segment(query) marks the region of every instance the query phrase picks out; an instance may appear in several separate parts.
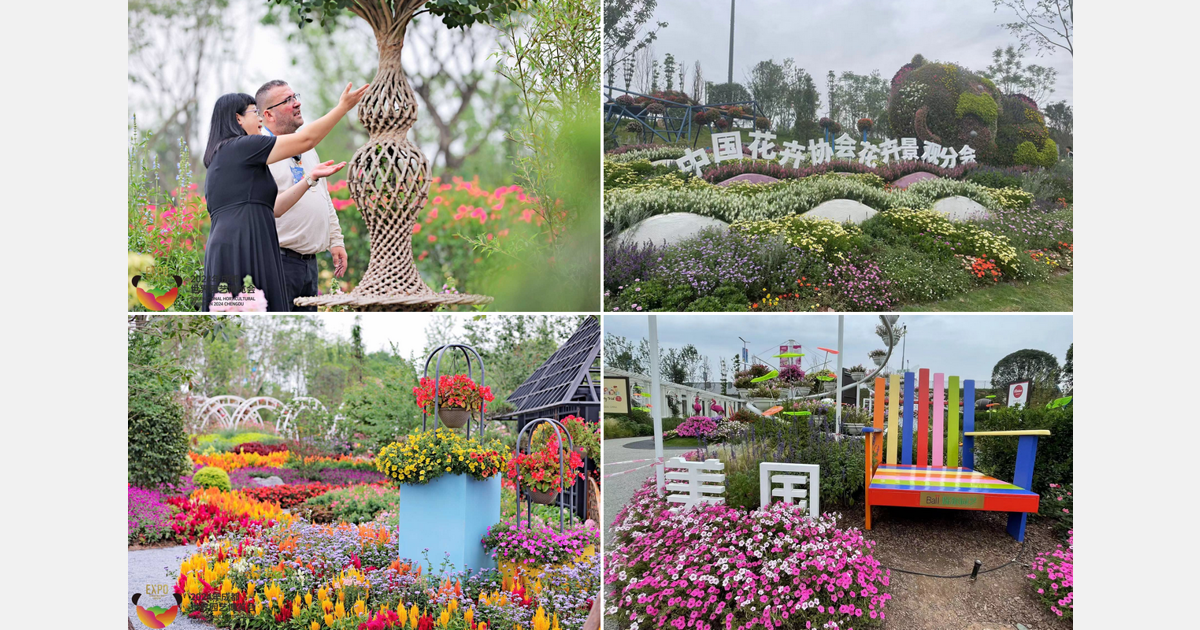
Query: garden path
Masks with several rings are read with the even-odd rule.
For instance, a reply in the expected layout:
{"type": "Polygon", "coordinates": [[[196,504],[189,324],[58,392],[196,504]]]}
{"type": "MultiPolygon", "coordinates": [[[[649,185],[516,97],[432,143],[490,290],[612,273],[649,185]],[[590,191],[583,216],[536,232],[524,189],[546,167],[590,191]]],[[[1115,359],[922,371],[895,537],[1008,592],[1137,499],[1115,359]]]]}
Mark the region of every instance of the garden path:
{"type": "MultiPolygon", "coordinates": [[[[133,628],[140,629],[147,627],[138,620],[135,606],[130,599],[136,593],[143,593],[142,605],[165,605],[174,604],[169,595],[173,592],[175,580],[168,575],[168,570],[177,571],[182,561],[186,556],[195,552],[196,546],[176,546],[132,551],[128,551],[128,591],[126,598],[129,619],[133,621],[133,628]],[[166,585],[167,595],[147,595],[147,585],[166,585]]],[[[174,629],[187,630],[212,629],[213,625],[192,619],[180,614],[169,627],[174,629]]]]}
{"type": "MultiPolygon", "coordinates": [[[[651,462],[622,463],[645,459],[653,460],[654,454],[653,437],[636,437],[603,440],[602,475],[610,475],[636,469],[635,472],[604,478],[603,495],[604,544],[608,545],[611,538],[609,528],[619,511],[629,502],[636,491],[654,472],[653,466],[638,468],[651,462]]],[[[694,449],[694,447],[676,448],[664,447],[664,458],[680,455],[694,449]]],[[[606,616],[603,623],[604,630],[617,630],[616,621],[606,616]]]]}

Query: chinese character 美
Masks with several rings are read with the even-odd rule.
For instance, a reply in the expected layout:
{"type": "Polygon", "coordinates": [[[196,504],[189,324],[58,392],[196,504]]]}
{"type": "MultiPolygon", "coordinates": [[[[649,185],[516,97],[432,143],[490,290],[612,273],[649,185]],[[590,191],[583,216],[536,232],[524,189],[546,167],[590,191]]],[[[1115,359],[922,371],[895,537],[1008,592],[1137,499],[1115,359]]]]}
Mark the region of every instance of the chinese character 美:
{"type": "Polygon", "coordinates": [[[696,149],[676,160],[676,163],[682,171],[693,171],[698,178],[701,174],[701,166],[705,166],[711,163],[708,157],[707,152],[703,149],[696,149]]]}
{"type": "Polygon", "coordinates": [[[784,148],[780,154],[779,163],[785,166],[790,159],[793,163],[791,168],[800,168],[800,163],[804,156],[805,150],[803,146],[794,141],[785,141],[783,145],[784,148]]]}
{"type": "Polygon", "coordinates": [[[756,130],[749,133],[753,141],[748,147],[754,159],[774,159],[776,155],[774,148],[777,146],[771,141],[778,137],[777,135],[765,130],[761,131],[756,130]]]}
{"type": "Polygon", "coordinates": [[[962,149],[959,152],[959,156],[963,164],[973,163],[976,161],[974,149],[968,145],[964,145],[962,149]]]}
{"type": "Polygon", "coordinates": [[[825,139],[815,142],[811,138],[808,142],[808,149],[810,156],[810,161],[814,166],[829,162],[833,159],[833,149],[825,139]]]}
{"type": "Polygon", "coordinates": [[[907,161],[916,160],[918,157],[918,151],[917,138],[913,137],[906,137],[901,139],[900,150],[901,148],[901,161],[907,161]]]}
{"type": "Polygon", "coordinates": [[[718,163],[725,160],[734,160],[741,159],[743,155],[742,140],[740,131],[712,134],[713,148],[713,160],[718,163]]]}
{"type": "Polygon", "coordinates": [[[869,167],[874,167],[879,157],[879,148],[875,145],[867,141],[861,141],[862,150],[858,154],[859,162],[869,167]]]}
{"type": "Polygon", "coordinates": [[[892,139],[885,139],[881,144],[879,148],[882,162],[888,164],[893,157],[897,162],[901,161],[900,152],[901,149],[896,140],[892,139]]]}
{"type": "Polygon", "coordinates": [[[943,147],[940,151],[938,156],[941,160],[940,166],[944,168],[956,168],[959,154],[953,147],[943,147]]]}
{"type": "Polygon", "coordinates": [[[939,157],[940,157],[941,145],[937,143],[926,141],[924,147],[924,151],[921,157],[922,161],[932,164],[937,165],[939,157]]]}
{"type": "Polygon", "coordinates": [[[836,148],[835,154],[837,158],[849,161],[853,161],[856,155],[856,149],[858,144],[857,140],[851,137],[846,133],[835,139],[834,144],[836,148]]]}

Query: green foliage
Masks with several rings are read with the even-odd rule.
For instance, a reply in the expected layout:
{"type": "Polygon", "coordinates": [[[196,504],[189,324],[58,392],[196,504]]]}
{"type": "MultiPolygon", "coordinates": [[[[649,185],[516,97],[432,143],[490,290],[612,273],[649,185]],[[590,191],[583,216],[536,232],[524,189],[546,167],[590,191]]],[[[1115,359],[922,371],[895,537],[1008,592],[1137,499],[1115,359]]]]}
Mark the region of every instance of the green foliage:
{"type": "Polygon", "coordinates": [[[192,436],[193,450],[200,453],[218,453],[232,451],[237,445],[253,442],[257,442],[265,444],[275,444],[281,442],[282,438],[273,434],[262,433],[254,430],[238,429],[227,429],[214,433],[210,433],[192,436]]]}
{"type": "Polygon", "coordinates": [[[1047,138],[1044,143],[1039,156],[1038,165],[1047,168],[1053,168],[1059,159],[1057,145],[1053,139],[1047,138]]]}
{"type": "Polygon", "coordinates": [[[1066,540],[1073,529],[1073,518],[1074,514],[1073,501],[1073,483],[1061,484],[1050,483],[1048,489],[1041,497],[1039,505],[1038,517],[1048,519],[1052,524],[1054,532],[1061,539],[1066,540]]]}
{"type": "MultiPolygon", "coordinates": [[[[496,23],[511,13],[520,9],[522,3],[518,0],[430,0],[425,6],[429,13],[441,17],[448,28],[468,27],[476,23],[496,23]]],[[[352,0],[274,0],[274,2],[288,5],[296,10],[300,27],[318,21],[320,25],[327,28],[332,26],[339,15],[359,3],[352,0]]],[[[384,6],[392,4],[388,1],[384,6]]]]}
{"type": "MultiPolygon", "coordinates": [[[[872,219],[887,224],[905,235],[919,246],[931,247],[943,243],[952,243],[944,246],[954,253],[992,259],[1004,273],[1016,274],[1017,253],[1006,238],[972,224],[952,222],[944,215],[932,210],[912,210],[905,207],[881,213],[872,219]]],[[[864,230],[868,229],[864,221],[864,230]]]]}
{"type": "Polygon", "coordinates": [[[394,513],[398,511],[399,492],[381,485],[362,485],[354,487],[329,491],[321,495],[307,499],[296,511],[316,522],[343,522],[356,524],[370,522],[383,511],[394,513]]]}
{"type": "Polygon", "coordinates": [[[416,381],[416,373],[407,365],[401,365],[394,368],[381,378],[366,378],[363,383],[352,386],[345,391],[345,399],[341,411],[343,419],[339,426],[347,433],[354,436],[372,452],[377,452],[382,447],[411,432],[420,426],[421,414],[412,392],[413,385],[416,381]]]}
{"type": "Polygon", "coordinates": [[[954,114],[959,118],[969,114],[976,116],[985,123],[992,124],[997,120],[999,108],[994,99],[988,94],[977,94],[965,92],[960,95],[954,114]]]}
{"type": "Polygon", "coordinates": [[[884,245],[872,256],[891,283],[890,288],[900,302],[917,303],[946,299],[970,290],[974,280],[957,259],[926,255],[903,243],[884,245]]]}
{"type": "MultiPolygon", "coordinates": [[[[1040,494],[1044,502],[1051,491],[1050,484],[1066,485],[1073,483],[1073,407],[1069,406],[1050,410],[1032,406],[1028,408],[997,407],[976,415],[976,431],[1050,430],[1051,436],[1039,437],[1034,470],[1032,490],[1040,494]]],[[[1018,438],[1009,436],[982,436],[975,439],[976,469],[998,479],[1012,479],[1015,469],[1018,438]]]]}
{"type": "Polygon", "coordinates": [[[1024,178],[1014,175],[1010,175],[998,170],[975,169],[968,173],[965,180],[989,188],[996,189],[1012,187],[1021,187],[1024,178]]]}
{"type": "Polygon", "coordinates": [[[194,484],[203,488],[217,488],[226,492],[230,491],[231,485],[228,474],[225,470],[212,466],[208,466],[201,469],[194,474],[192,479],[194,484]]]}
{"type": "Polygon", "coordinates": [[[128,481],[134,485],[149,488],[164,484],[175,484],[189,469],[187,454],[189,446],[184,424],[184,409],[176,397],[183,376],[172,371],[160,353],[162,337],[143,331],[132,331],[128,340],[128,422],[127,457],[128,481]]]}

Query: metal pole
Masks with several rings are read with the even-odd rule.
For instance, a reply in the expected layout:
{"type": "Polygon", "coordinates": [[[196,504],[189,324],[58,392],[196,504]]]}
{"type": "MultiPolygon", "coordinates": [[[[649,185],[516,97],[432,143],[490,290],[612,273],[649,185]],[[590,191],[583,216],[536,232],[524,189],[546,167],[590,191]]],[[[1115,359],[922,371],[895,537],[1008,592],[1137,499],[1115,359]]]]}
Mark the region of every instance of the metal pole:
{"type": "Polygon", "coordinates": [[[653,421],[654,438],[656,483],[659,496],[663,496],[665,489],[665,481],[663,461],[662,414],[662,395],[656,315],[648,315],[651,389],[651,413],[653,421]]]}
{"type": "Polygon", "coordinates": [[[838,315],[838,333],[837,376],[836,399],[835,434],[840,434],[840,430],[842,411],[842,384],[844,347],[843,349],[844,333],[844,315],[838,315]]]}
{"type": "Polygon", "coordinates": [[[735,6],[736,0],[731,0],[731,13],[730,34],[729,63],[727,83],[732,84],[733,82],[733,58],[734,36],[734,24],[735,6]]]}

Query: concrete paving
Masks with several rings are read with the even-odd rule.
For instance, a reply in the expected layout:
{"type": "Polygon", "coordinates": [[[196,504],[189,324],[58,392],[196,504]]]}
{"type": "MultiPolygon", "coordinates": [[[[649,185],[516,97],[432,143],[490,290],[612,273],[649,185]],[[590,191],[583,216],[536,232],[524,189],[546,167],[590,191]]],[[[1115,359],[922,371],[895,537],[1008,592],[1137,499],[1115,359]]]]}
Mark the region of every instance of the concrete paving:
{"type": "MultiPolygon", "coordinates": [[[[602,516],[604,522],[603,539],[606,550],[612,539],[609,528],[618,513],[647,479],[654,474],[654,468],[651,464],[654,457],[654,446],[652,437],[638,437],[603,440],[602,452],[602,475],[604,476],[602,516]]],[[[694,449],[694,447],[664,447],[664,458],[681,455],[694,449]]],[[[605,630],[617,630],[618,626],[615,619],[605,616],[603,626],[605,630]]]]}

